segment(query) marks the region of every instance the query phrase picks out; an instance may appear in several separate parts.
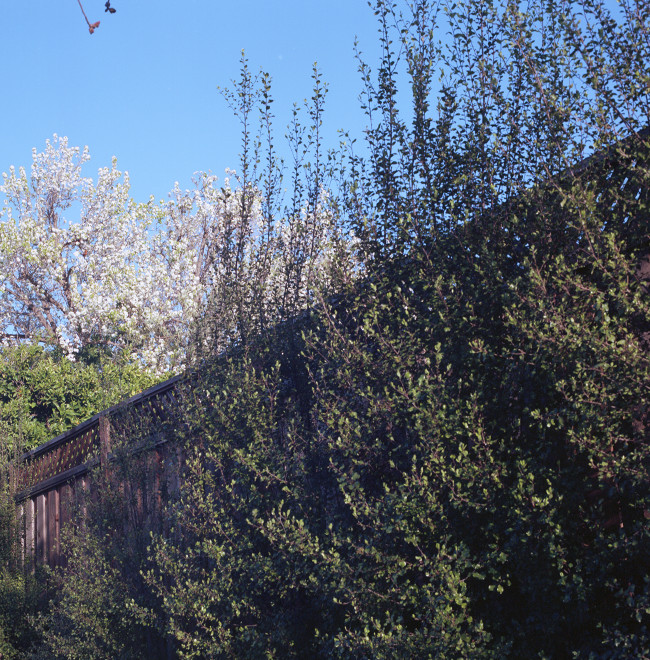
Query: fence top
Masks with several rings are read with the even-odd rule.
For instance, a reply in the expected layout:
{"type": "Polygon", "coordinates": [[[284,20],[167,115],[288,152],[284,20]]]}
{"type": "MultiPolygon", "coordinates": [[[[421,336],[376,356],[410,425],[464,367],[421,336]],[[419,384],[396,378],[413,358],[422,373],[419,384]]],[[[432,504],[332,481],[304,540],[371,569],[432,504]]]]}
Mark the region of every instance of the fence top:
{"type": "MultiPolygon", "coordinates": [[[[16,461],[18,465],[25,465],[46,454],[56,449],[63,444],[83,435],[99,424],[100,418],[110,417],[118,411],[129,407],[133,407],[162,395],[175,388],[179,381],[188,379],[188,374],[175,376],[151,387],[117,404],[99,412],[88,419],[41,445],[25,453],[16,461]]],[[[595,169],[600,166],[611,167],[607,160],[612,157],[616,158],[616,148],[642,143],[650,136],[650,126],[647,126],[608,148],[595,153],[559,174],[559,180],[572,178],[581,173],[595,169]]],[[[303,316],[305,312],[298,316],[303,316]]]]}
{"type": "Polygon", "coordinates": [[[151,387],[123,401],[97,413],[90,418],[41,445],[27,452],[20,456],[17,462],[21,464],[34,459],[41,455],[54,449],[58,446],[71,439],[84,433],[98,423],[100,418],[110,416],[115,412],[129,406],[132,406],[151,398],[158,396],[175,387],[176,383],[184,377],[182,375],[178,375],[151,387]]]}

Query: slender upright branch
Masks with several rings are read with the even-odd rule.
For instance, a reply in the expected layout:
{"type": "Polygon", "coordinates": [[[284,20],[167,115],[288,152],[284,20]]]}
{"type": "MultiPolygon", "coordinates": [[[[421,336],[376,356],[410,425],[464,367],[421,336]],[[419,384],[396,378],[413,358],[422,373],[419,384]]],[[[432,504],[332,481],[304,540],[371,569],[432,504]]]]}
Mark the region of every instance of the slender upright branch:
{"type": "Polygon", "coordinates": [[[80,8],[89,28],[90,35],[91,34],[93,34],[95,29],[99,26],[100,22],[98,21],[92,24],[90,22],[84,10],[81,0],[77,0],[80,8]]]}

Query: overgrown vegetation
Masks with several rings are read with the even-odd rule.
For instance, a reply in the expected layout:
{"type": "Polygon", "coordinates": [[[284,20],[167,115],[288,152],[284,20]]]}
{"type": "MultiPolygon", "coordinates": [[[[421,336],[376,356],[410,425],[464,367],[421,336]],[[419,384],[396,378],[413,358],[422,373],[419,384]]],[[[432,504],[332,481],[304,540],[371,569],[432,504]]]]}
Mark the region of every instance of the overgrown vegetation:
{"type": "MultiPolygon", "coordinates": [[[[650,640],[648,389],[650,381],[650,221],[648,208],[650,89],[647,3],[622,2],[612,14],[602,2],[514,4],[471,0],[442,7],[423,0],[404,6],[377,0],[374,7],[385,52],[375,75],[361,63],[366,90],[369,158],[348,154],[345,186],[330,193],[330,207],[346,217],[357,241],[358,265],[344,247],[328,264],[330,290],[320,293],[313,278],[295,288],[292,311],[313,303],[310,313],[267,317],[256,301],[256,282],[266,271],[235,259],[223,286],[238,280],[231,297],[217,296],[197,334],[203,346],[220,345],[227,327],[233,346],[225,356],[199,352],[200,369],[167,433],[183,450],[182,478],[176,483],[178,455],[170,450],[167,482],[156,485],[154,454],[124,455],[98,479],[84,533],[70,534],[61,590],[40,622],[39,657],[141,657],[142,649],[162,657],[464,657],[647,657],[650,640]],[[221,300],[236,321],[221,319],[221,300]],[[408,80],[411,117],[404,119],[408,80]],[[439,30],[449,30],[449,42],[438,43],[439,30]]],[[[313,158],[304,180],[297,162],[294,260],[286,266],[301,271],[323,182],[333,180],[321,159],[313,158]]],[[[276,193],[278,164],[267,141],[268,169],[258,171],[260,140],[243,143],[256,145],[242,174],[242,215],[249,186],[276,193]]],[[[251,113],[250,100],[262,99],[262,127],[269,127],[266,78],[256,98],[244,69],[237,108],[251,113]]],[[[124,441],[146,440],[151,430],[137,428],[124,441]]],[[[315,93],[311,135],[321,122],[315,93]]]]}

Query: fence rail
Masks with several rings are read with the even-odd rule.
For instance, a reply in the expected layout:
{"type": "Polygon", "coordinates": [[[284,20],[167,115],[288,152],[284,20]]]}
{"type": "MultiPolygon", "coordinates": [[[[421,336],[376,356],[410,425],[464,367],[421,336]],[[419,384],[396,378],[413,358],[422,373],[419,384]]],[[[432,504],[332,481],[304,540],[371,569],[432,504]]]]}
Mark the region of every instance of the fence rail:
{"type": "Polygon", "coordinates": [[[78,489],[87,490],[91,487],[90,472],[92,468],[109,463],[115,458],[112,449],[111,439],[139,437],[139,442],[133,442],[126,448],[129,452],[165,442],[169,424],[177,421],[180,402],[189,380],[178,376],[152,387],[117,405],[103,411],[44,444],[24,454],[18,459],[14,473],[16,494],[15,498],[21,541],[21,557],[24,562],[36,562],[56,567],[66,562],[60,551],[61,526],[70,521],[78,489]],[[152,443],[142,442],[143,433],[152,443]]]}
{"type": "Polygon", "coordinates": [[[150,388],[117,405],[100,412],[73,428],[21,456],[17,461],[16,492],[15,500],[19,502],[83,473],[100,462],[103,451],[105,460],[110,452],[110,433],[101,433],[102,420],[108,420],[114,433],[124,431],[124,411],[135,412],[141,417],[147,417],[148,422],[160,425],[169,420],[178,404],[173,391],[178,387],[181,377],[177,376],[150,388]]]}

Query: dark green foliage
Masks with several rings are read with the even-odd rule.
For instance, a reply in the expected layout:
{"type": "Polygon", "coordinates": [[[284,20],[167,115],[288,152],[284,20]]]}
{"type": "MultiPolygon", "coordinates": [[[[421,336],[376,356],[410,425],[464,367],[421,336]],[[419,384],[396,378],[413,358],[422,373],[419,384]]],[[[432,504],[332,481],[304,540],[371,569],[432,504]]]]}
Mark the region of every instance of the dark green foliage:
{"type": "MultiPolygon", "coordinates": [[[[170,504],[175,496],[166,483],[160,483],[160,458],[148,436],[152,427],[142,428],[141,419],[129,420],[127,409],[120,420],[127,442],[113,430],[111,437],[113,460],[108,468],[98,468],[93,472],[88,490],[77,486],[72,514],[74,524],[64,529],[62,543],[66,566],[55,571],[55,584],[49,595],[52,599],[47,609],[40,612],[37,622],[40,639],[34,648],[34,658],[117,658],[130,659],[168,657],[161,622],[155,612],[162,612],[162,603],[146,588],[141,572],[150,563],[148,546],[153,533],[161,533],[164,528],[158,499],[163,498],[170,504]],[[139,444],[141,450],[133,454],[132,447],[139,444]]],[[[173,453],[164,459],[168,472],[178,474],[173,453]]]]}
{"type": "Polygon", "coordinates": [[[36,633],[29,618],[43,603],[39,601],[39,587],[35,577],[5,568],[0,573],[0,652],[3,658],[13,659],[25,657],[25,653],[36,638],[36,633]]]}
{"type": "Polygon", "coordinates": [[[44,605],[42,597],[43,591],[39,584],[39,579],[45,577],[47,571],[39,572],[35,574],[22,570],[17,552],[16,535],[17,530],[16,509],[11,486],[11,478],[12,472],[5,456],[0,455],[0,473],[3,485],[0,491],[0,656],[9,659],[22,658],[37,636],[29,617],[40,607],[44,605]]]}
{"type": "MultiPolygon", "coordinates": [[[[0,356],[0,415],[3,437],[0,467],[5,485],[0,496],[0,653],[9,658],[22,657],[40,636],[32,621],[38,613],[48,609],[48,601],[55,592],[56,581],[41,567],[35,575],[28,565],[23,566],[17,551],[16,507],[13,498],[12,473],[7,462],[23,452],[54,437],[96,413],[152,385],[155,379],[135,365],[101,360],[99,356],[85,355],[86,362],[73,363],[56,353],[39,346],[22,345],[17,347],[4,347],[0,356]]],[[[98,566],[100,562],[85,556],[85,561],[98,566]]],[[[71,593],[79,597],[74,583],[70,583],[71,593]]],[[[77,657],[98,657],[94,653],[82,654],[77,657]]],[[[99,587],[93,591],[84,592],[97,595],[99,587]]],[[[111,600],[105,593],[103,603],[111,600]]]]}
{"type": "Polygon", "coordinates": [[[426,251],[438,236],[454,231],[460,224],[495,211],[538,181],[552,179],[585,156],[647,125],[650,117],[650,90],[647,1],[624,0],[619,7],[596,0],[578,3],[541,0],[523,3],[494,0],[462,0],[444,4],[423,0],[407,3],[390,0],[370,1],[378,20],[383,55],[374,73],[370,65],[359,58],[365,90],[362,98],[368,117],[367,141],[370,153],[368,160],[353,158],[348,172],[350,185],[346,197],[350,217],[368,264],[408,254],[414,247],[426,251]]]}
{"type": "Polygon", "coordinates": [[[68,543],[69,560],[64,580],[60,581],[56,595],[45,614],[41,614],[39,627],[43,640],[35,652],[36,657],[51,658],[101,659],[147,657],[146,636],[133,613],[127,606],[130,593],[129,586],[122,573],[128,565],[127,558],[111,542],[103,542],[95,533],[87,533],[83,540],[71,547],[68,543]]]}
{"type": "MultiPolygon", "coordinates": [[[[173,512],[176,535],[159,537],[147,581],[162,598],[182,657],[496,657],[640,657],[648,645],[649,502],[646,392],[650,368],[644,337],[650,318],[645,281],[638,276],[639,246],[647,250],[647,203],[636,187],[599,191],[618,196],[620,205],[635,203],[634,217],[617,217],[594,200],[592,173],[562,189],[536,189],[505,211],[498,225],[489,217],[436,242],[427,254],[392,263],[299,326],[273,337],[206,373],[188,433],[192,440],[183,497],[173,512]],[[516,263],[512,257],[525,231],[527,249],[516,263]],[[290,345],[301,329],[306,339],[303,347],[290,345]]],[[[646,161],[636,160],[636,176],[647,177],[646,161]]]]}

